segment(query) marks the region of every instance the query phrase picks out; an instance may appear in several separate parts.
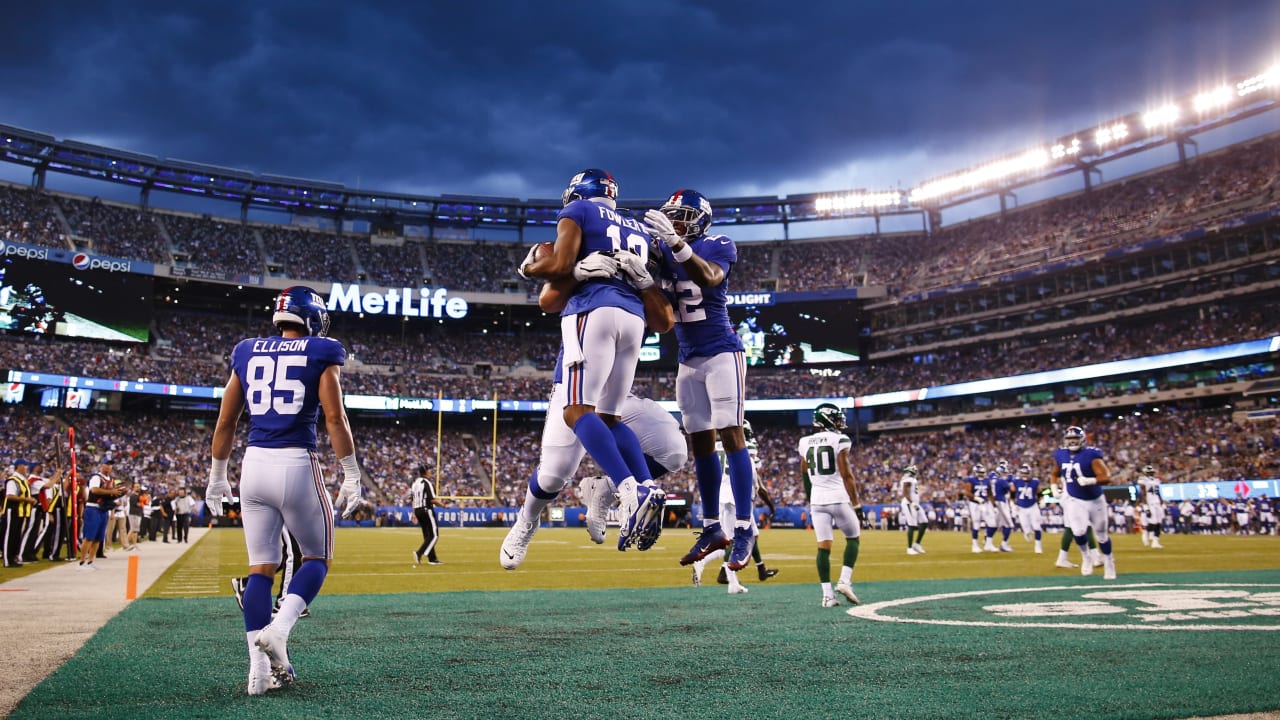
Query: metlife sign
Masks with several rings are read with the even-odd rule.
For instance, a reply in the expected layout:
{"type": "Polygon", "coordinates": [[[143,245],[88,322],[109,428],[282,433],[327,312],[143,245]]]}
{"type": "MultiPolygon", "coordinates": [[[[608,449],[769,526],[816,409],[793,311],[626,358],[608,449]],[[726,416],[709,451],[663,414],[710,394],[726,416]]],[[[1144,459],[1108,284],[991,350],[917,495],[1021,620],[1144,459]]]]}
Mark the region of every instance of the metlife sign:
{"type": "Polygon", "coordinates": [[[392,288],[384,292],[371,291],[362,293],[359,284],[333,283],[327,302],[329,312],[346,312],[393,316],[461,319],[467,316],[469,308],[466,299],[456,296],[450,297],[446,288],[392,288]]]}

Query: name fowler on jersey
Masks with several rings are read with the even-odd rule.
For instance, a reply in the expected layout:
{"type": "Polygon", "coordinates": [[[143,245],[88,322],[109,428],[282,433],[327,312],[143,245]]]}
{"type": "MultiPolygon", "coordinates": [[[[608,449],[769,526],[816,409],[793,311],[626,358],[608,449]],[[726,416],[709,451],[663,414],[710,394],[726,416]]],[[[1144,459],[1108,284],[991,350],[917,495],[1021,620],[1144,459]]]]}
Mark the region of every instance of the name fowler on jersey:
{"type": "Polygon", "coordinates": [[[620,214],[614,210],[603,204],[597,203],[592,203],[599,210],[599,217],[611,223],[625,227],[647,235],[647,231],[642,224],[631,218],[620,214]]]}

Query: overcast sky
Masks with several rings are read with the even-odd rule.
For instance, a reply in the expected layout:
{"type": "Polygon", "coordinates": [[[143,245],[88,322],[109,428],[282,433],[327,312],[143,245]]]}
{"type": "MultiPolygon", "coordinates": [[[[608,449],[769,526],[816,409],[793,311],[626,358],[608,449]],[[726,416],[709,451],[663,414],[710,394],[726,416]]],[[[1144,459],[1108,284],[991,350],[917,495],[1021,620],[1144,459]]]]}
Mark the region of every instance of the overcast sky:
{"type": "Polygon", "coordinates": [[[913,186],[923,180],[1007,152],[1013,152],[1229,77],[1258,71],[1280,58],[1280,4],[1272,0],[1110,0],[1106,2],[672,2],[332,2],[4,2],[0,50],[0,123],[112,147],[260,172],[339,182],[351,187],[435,195],[446,193],[553,198],[578,169],[601,166],[616,175],[624,198],[658,198],[678,187],[694,187],[713,197],[913,186]]]}

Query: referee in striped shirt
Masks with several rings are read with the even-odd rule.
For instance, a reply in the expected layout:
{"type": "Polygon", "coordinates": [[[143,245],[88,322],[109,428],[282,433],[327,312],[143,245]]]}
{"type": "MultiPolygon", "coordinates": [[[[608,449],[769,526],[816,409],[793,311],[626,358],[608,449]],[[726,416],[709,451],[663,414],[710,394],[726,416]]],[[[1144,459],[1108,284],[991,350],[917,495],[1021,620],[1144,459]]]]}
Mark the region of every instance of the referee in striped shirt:
{"type": "Polygon", "coordinates": [[[437,500],[434,487],[428,478],[429,470],[425,465],[417,468],[418,476],[411,486],[412,502],[415,516],[423,534],[423,543],[414,553],[414,566],[417,567],[421,562],[422,556],[426,556],[428,564],[435,565],[443,564],[438,558],[435,549],[438,538],[438,524],[434,506],[448,507],[437,500]]]}

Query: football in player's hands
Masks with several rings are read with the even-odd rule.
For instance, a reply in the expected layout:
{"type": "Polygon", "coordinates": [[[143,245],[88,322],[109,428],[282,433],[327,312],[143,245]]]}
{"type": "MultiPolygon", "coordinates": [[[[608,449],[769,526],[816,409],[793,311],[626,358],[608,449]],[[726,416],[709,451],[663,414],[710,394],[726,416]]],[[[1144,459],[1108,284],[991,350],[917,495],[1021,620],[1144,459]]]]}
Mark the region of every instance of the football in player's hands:
{"type": "Polygon", "coordinates": [[[527,279],[531,279],[526,273],[526,267],[551,255],[555,244],[551,242],[538,243],[531,247],[525,258],[518,267],[518,273],[527,279]]]}

